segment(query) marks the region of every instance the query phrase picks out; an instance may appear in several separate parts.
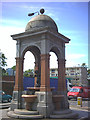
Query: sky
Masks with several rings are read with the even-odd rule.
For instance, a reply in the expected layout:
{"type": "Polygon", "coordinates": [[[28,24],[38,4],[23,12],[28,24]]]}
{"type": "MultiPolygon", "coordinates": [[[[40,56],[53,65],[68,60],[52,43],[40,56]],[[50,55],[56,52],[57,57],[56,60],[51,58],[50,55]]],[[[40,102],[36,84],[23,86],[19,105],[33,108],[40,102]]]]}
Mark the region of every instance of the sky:
{"type": "MultiPolygon", "coordinates": [[[[0,6],[1,10],[0,17],[0,46],[1,52],[3,52],[7,58],[7,65],[9,65],[5,68],[10,68],[16,64],[15,60],[16,54],[16,41],[14,40],[12,40],[11,35],[18,33],[21,33],[25,31],[25,27],[32,17],[36,16],[36,13],[34,16],[30,17],[28,17],[28,13],[39,11],[42,8],[46,9],[44,14],[49,15],[56,23],[58,27],[58,32],[62,34],[71,39],[71,40],[68,44],[67,43],[65,48],[66,56],[65,54],[66,63],[66,67],[71,67],[75,66],[82,65],[82,63],[86,63],[88,67],[88,2],[37,2],[33,1],[35,2],[1,2],[0,6]]],[[[30,68],[30,69],[34,67],[34,60],[35,62],[33,55],[30,53],[26,53],[25,57],[24,68],[25,70],[30,68]]],[[[56,68],[57,66],[57,59],[54,53],[52,53],[50,58],[50,67],[52,68],[56,68]]]]}

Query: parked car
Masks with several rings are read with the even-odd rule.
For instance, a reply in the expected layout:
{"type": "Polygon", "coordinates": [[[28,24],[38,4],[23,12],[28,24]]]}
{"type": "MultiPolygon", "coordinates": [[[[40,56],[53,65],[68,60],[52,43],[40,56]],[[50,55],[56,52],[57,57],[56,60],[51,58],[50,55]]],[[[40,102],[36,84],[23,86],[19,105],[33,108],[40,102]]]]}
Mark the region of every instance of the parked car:
{"type": "Polygon", "coordinates": [[[0,91],[0,100],[1,102],[8,101],[6,102],[11,102],[12,98],[12,96],[11,95],[7,95],[4,91],[0,91]]]}
{"type": "Polygon", "coordinates": [[[75,86],[70,89],[70,90],[67,94],[69,100],[73,98],[77,99],[77,97],[88,98],[90,98],[90,87],[85,87],[79,86],[75,86]]]}

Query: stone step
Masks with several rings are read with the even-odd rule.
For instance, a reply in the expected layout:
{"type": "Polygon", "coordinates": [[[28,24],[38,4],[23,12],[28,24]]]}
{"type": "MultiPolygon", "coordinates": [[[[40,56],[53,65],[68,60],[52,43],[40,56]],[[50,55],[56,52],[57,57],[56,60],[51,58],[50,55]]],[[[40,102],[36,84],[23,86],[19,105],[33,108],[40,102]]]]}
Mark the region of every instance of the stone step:
{"type": "Polygon", "coordinates": [[[11,103],[0,103],[0,109],[9,108],[11,105],[11,103]]]}
{"type": "Polygon", "coordinates": [[[16,114],[23,115],[38,115],[40,113],[37,111],[29,111],[25,109],[14,109],[14,113],[16,114]]]}
{"type": "Polygon", "coordinates": [[[78,114],[72,111],[72,112],[68,114],[56,115],[50,115],[50,118],[57,119],[67,119],[78,118],[78,114]]]}
{"type": "Polygon", "coordinates": [[[41,115],[22,115],[16,114],[12,111],[9,111],[7,114],[9,117],[17,119],[40,119],[44,117],[41,115]]]}
{"type": "Polygon", "coordinates": [[[54,110],[53,115],[59,115],[68,114],[72,112],[72,110],[68,109],[66,110],[59,111],[55,111],[54,110]]]}

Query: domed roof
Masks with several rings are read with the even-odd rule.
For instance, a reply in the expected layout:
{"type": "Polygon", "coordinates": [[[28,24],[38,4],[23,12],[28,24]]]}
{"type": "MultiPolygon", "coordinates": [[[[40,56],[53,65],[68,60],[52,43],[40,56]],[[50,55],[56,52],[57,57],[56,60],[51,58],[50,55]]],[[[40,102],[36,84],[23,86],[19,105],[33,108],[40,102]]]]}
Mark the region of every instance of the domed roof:
{"type": "Polygon", "coordinates": [[[41,27],[46,27],[46,26],[56,31],[58,31],[57,25],[56,24],[53,19],[46,15],[40,14],[42,15],[38,15],[34,17],[30,20],[26,26],[25,31],[29,31],[34,29],[43,28],[41,27]]]}

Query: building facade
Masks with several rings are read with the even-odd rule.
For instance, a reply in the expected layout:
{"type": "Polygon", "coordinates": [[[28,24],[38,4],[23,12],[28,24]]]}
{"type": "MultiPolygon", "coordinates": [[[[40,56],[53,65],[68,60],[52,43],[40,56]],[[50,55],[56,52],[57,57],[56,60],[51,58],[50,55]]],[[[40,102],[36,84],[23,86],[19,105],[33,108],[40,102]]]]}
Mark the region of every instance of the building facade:
{"type": "MultiPolygon", "coordinates": [[[[88,84],[87,75],[87,68],[85,67],[67,67],[66,70],[66,78],[71,78],[71,83],[74,85],[82,85],[86,86],[88,84]]],[[[57,68],[51,68],[50,71],[50,77],[58,77],[58,75],[57,68]]]]}

